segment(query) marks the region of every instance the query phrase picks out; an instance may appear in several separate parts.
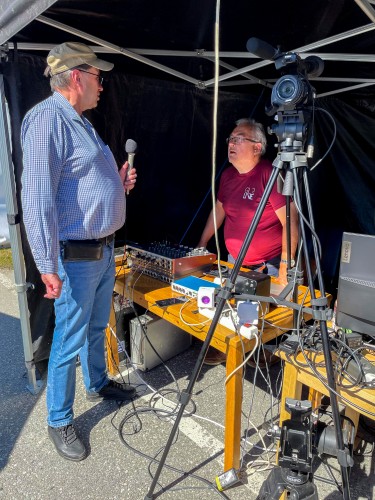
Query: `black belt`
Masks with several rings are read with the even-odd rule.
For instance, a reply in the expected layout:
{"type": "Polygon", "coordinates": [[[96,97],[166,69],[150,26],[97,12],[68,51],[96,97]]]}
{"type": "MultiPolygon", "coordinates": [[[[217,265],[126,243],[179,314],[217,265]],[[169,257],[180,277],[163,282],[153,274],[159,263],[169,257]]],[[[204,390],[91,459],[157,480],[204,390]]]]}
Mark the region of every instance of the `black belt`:
{"type": "Polygon", "coordinates": [[[265,266],[265,262],[254,265],[242,265],[241,267],[245,268],[246,269],[252,270],[256,270],[260,268],[265,266]]]}
{"type": "Polygon", "coordinates": [[[102,242],[103,245],[109,245],[113,242],[115,238],[115,234],[114,233],[112,234],[102,238],[99,238],[95,241],[99,241],[102,242]]]}
{"type": "MultiPolygon", "coordinates": [[[[103,245],[109,245],[114,241],[115,235],[114,233],[105,237],[95,239],[79,240],[66,240],[69,241],[74,241],[82,245],[88,244],[87,245],[100,242],[103,245]]],[[[63,244],[65,243],[63,242],[59,242],[63,244]]]]}

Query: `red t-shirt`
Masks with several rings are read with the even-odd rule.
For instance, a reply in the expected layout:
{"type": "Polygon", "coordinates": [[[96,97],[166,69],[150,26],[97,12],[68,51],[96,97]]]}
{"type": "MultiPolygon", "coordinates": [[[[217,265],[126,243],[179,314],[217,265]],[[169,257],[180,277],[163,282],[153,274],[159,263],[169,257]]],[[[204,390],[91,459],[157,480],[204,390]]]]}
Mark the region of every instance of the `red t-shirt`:
{"type": "MultiPolygon", "coordinates": [[[[272,164],[267,160],[262,159],[253,170],[247,173],[241,174],[232,166],[228,167],[221,176],[218,194],[218,200],[222,203],[225,212],[224,237],[227,250],[236,259],[247,233],[272,171],[272,164]]],[[[285,196],[277,192],[277,187],[275,183],[243,262],[247,265],[257,264],[273,258],[281,254],[282,244],[282,226],[275,212],[278,209],[286,205],[285,196]]]]}

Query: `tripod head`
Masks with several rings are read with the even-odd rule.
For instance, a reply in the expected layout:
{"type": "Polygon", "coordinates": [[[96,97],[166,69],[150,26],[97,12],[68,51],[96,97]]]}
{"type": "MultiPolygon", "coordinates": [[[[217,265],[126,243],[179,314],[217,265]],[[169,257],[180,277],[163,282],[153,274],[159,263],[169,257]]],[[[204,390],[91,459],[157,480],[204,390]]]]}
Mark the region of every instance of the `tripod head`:
{"type": "Polygon", "coordinates": [[[308,480],[308,476],[312,471],[313,454],[312,449],[312,441],[313,427],[311,415],[312,411],[311,401],[301,401],[288,398],[285,404],[286,409],[290,412],[291,416],[289,420],[284,421],[282,428],[274,428],[272,432],[275,438],[280,440],[279,464],[282,468],[290,470],[292,474],[294,483],[299,482],[303,483],[308,480]]]}
{"type": "MultiPolygon", "coordinates": [[[[312,416],[312,401],[304,401],[287,398],[285,402],[285,408],[291,414],[291,418],[283,422],[282,427],[274,426],[270,431],[271,436],[280,442],[278,461],[278,466],[272,470],[269,476],[263,483],[257,500],[265,500],[278,499],[286,489],[291,494],[287,497],[293,499],[318,500],[317,490],[313,482],[313,461],[316,456],[326,454],[338,457],[339,452],[334,427],[318,420],[318,415],[312,416]]],[[[355,435],[353,422],[346,417],[342,417],[351,425],[351,433],[345,432],[345,444],[346,448],[345,457],[347,465],[353,465],[353,460],[351,454],[355,435]]]]}
{"type": "Polygon", "coordinates": [[[292,494],[287,498],[311,500],[318,500],[317,490],[312,480],[312,465],[313,461],[312,442],[313,425],[311,416],[312,410],[311,402],[296,400],[288,398],[285,403],[285,407],[291,415],[290,419],[283,422],[282,428],[275,426],[271,431],[271,435],[276,439],[280,440],[279,458],[278,459],[279,465],[273,469],[268,477],[262,485],[257,500],[269,500],[278,499],[285,490],[292,494]]]}

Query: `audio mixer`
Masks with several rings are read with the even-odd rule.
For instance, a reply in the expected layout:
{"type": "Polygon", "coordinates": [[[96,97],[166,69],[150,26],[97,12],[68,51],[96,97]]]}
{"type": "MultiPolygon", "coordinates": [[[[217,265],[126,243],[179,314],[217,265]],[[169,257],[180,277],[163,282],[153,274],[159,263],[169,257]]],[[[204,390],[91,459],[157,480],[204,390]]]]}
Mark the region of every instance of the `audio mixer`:
{"type": "Polygon", "coordinates": [[[132,242],[126,245],[127,260],[132,269],[162,281],[170,283],[174,280],[192,274],[202,274],[209,271],[216,259],[216,255],[207,251],[205,248],[195,248],[171,243],[166,240],[161,242],[155,242],[145,245],[132,242]]]}

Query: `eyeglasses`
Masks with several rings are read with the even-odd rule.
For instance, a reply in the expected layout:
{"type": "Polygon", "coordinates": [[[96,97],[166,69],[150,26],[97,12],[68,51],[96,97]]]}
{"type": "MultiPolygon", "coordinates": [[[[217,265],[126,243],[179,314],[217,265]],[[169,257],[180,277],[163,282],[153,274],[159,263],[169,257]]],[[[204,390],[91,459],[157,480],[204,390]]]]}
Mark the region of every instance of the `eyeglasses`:
{"type": "Polygon", "coordinates": [[[96,77],[98,83],[101,85],[103,84],[104,78],[101,76],[94,73],[91,73],[91,72],[80,69],[79,70],[79,71],[92,75],[96,77]]]}
{"type": "Polygon", "coordinates": [[[227,144],[231,143],[236,144],[241,144],[246,141],[256,143],[261,142],[256,140],[255,140],[241,136],[231,136],[225,140],[227,144]]]}

